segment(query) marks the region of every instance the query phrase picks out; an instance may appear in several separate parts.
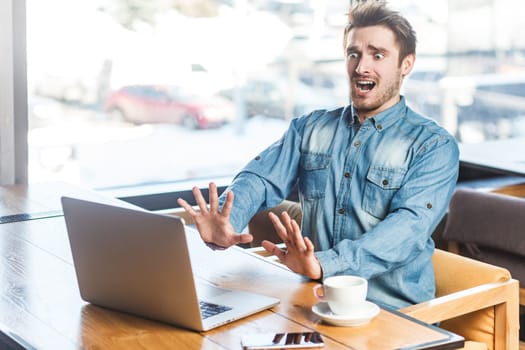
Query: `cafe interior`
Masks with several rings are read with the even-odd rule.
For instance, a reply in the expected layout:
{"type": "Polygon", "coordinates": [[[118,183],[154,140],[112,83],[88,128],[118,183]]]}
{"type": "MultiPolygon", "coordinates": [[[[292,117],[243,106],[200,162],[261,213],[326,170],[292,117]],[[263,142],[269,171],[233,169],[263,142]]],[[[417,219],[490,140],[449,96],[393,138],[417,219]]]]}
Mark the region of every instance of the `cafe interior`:
{"type": "MultiPolygon", "coordinates": [[[[296,187],[281,204],[256,214],[242,231],[255,237],[252,242],[210,252],[216,264],[190,261],[194,271],[215,286],[259,293],[278,299],[279,303],[210,330],[195,330],[125,306],[114,307],[86,300],[63,211],[61,197],[108,198],[118,204],[184,223],[186,236],[197,235],[194,219],[176,201],[181,197],[198,211],[192,188],[200,188],[206,198],[210,181],[222,193],[245,164],[284,134],[292,119],[321,108],[335,108],[350,104],[342,43],[347,10],[359,0],[182,0],[162,1],[0,0],[0,43],[2,51],[0,71],[0,349],[247,349],[323,347],[327,349],[454,349],[525,350],[525,286],[525,45],[521,18],[525,5],[520,0],[390,0],[387,4],[411,21],[417,35],[417,58],[413,71],[405,78],[401,92],[410,108],[433,119],[455,137],[459,147],[459,177],[445,215],[431,234],[435,247],[432,257],[436,289],[435,298],[399,309],[376,307],[366,318],[342,319],[319,309],[321,304],[311,291],[321,284],[296,274],[260,246],[264,239],[285,246],[267,214],[287,212],[300,226],[303,215],[296,187]],[[312,334],[323,342],[255,344],[265,334],[312,334]]],[[[143,283],[133,270],[125,279],[120,273],[113,284],[150,291],[165,284],[143,283]]],[[[111,270],[113,263],[124,257],[115,252],[102,270],[111,270]]],[[[101,284],[95,277],[86,283],[101,284]]]]}

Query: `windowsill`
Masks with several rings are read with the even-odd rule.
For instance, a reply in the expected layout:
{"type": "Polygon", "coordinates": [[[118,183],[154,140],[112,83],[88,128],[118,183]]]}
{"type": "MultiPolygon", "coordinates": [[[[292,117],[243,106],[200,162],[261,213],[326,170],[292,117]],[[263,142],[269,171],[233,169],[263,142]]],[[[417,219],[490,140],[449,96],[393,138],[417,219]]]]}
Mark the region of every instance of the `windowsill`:
{"type": "Polygon", "coordinates": [[[208,195],[208,186],[211,181],[215,182],[218,188],[219,195],[232,181],[232,176],[216,178],[204,178],[153,184],[147,184],[117,188],[101,189],[100,192],[112,197],[118,198],[148,210],[152,210],[157,211],[178,208],[177,198],[182,198],[192,205],[196,205],[191,190],[194,186],[198,186],[201,190],[206,199],[208,195]]]}
{"type": "MultiPolygon", "coordinates": [[[[172,212],[175,209],[180,208],[177,202],[177,198],[182,198],[192,205],[196,205],[191,189],[195,186],[199,187],[206,199],[208,195],[208,184],[212,181],[217,184],[219,194],[223,192],[231,182],[234,177],[230,176],[209,179],[205,178],[154,184],[148,184],[98,190],[100,192],[136,205],[148,210],[172,212]]],[[[499,176],[495,175],[487,176],[482,176],[478,173],[479,177],[468,177],[458,182],[457,187],[465,187],[472,188],[484,191],[489,191],[511,185],[520,184],[525,181],[524,177],[516,176],[499,176]]],[[[292,192],[289,199],[296,200],[295,192],[292,192]]]]}
{"type": "Polygon", "coordinates": [[[462,181],[458,182],[457,187],[460,188],[468,188],[475,189],[481,191],[491,191],[505,187],[525,183],[525,178],[517,176],[494,176],[494,177],[474,179],[462,181]]]}

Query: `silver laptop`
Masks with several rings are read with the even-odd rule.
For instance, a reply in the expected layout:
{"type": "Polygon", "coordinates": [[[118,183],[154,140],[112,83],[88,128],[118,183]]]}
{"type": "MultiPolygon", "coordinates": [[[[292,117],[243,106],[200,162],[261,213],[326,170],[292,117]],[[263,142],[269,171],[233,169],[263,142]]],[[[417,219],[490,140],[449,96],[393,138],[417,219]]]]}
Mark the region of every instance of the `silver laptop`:
{"type": "Polygon", "coordinates": [[[183,221],[179,217],[149,212],[126,203],[118,204],[67,197],[61,197],[62,205],[81,297],[92,304],[114,309],[198,331],[205,331],[274,306],[279,303],[278,299],[258,294],[217,288],[198,275],[197,271],[211,273],[225,251],[213,251],[204,244],[197,233],[192,230],[186,231],[183,221]]]}

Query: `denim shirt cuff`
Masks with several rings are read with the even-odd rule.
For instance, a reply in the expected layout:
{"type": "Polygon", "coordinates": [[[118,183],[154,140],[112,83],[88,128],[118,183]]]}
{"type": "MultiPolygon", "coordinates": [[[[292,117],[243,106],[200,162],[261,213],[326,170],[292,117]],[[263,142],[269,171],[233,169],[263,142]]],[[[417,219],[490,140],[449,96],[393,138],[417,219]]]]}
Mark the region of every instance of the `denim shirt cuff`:
{"type": "Polygon", "coordinates": [[[323,279],[334,275],[341,271],[341,267],[338,262],[339,262],[339,257],[334,250],[330,249],[330,250],[315,252],[315,255],[320,263],[323,273],[323,279]]]}

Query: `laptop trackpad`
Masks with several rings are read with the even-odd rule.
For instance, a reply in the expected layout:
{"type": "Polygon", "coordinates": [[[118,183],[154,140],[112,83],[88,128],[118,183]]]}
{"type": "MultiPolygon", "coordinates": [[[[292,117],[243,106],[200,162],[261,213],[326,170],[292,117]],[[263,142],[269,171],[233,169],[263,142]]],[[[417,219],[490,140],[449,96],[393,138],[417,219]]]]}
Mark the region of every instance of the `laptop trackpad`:
{"type": "Polygon", "coordinates": [[[197,288],[197,292],[199,299],[204,300],[208,300],[215,297],[231,292],[231,290],[224,289],[217,287],[214,286],[208,283],[200,281],[196,282],[197,288]]]}

